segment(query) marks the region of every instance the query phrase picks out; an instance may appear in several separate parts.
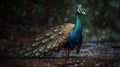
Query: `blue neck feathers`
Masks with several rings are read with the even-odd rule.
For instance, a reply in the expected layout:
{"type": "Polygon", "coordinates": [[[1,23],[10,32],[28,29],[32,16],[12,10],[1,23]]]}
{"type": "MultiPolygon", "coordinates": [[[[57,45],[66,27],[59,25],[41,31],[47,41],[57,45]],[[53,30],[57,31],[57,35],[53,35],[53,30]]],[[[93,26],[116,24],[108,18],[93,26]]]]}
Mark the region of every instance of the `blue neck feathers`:
{"type": "Polygon", "coordinates": [[[82,28],[79,16],[78,15],[77,13],[75,22],[75,26],[72,30],[71,28],[70,35],[71,36],[81,36],[82,34],[82,28]]]}
{"type": "Polygon", "coordinates": [[[76,15],[76,19],[75,28],[73,30],[77,31],[82,29],[80,19],[78,15],[76,15]]]}
{"type": "Polygon", "coordinates": [[[75,23],[75,27],[72,29],[71,30],[69,34],[69,42],[74,43],[76,43],[76,41],[80,41],[78,42],[82,41],[82,29],[80,19],[78,14],[77,13],[75,23]]]}

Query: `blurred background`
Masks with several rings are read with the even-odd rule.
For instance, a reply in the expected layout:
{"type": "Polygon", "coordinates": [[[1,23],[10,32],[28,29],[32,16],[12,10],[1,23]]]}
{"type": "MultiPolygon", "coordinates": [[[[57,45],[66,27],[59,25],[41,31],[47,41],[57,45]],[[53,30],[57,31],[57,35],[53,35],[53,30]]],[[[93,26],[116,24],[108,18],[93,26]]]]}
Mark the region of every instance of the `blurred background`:
{"type": "MultiPolygon", "coordinates": [[[[23,44],[32,41],[36,36],[36,35],[41,33],[46,30],[50,27],[68,22],[73,23],[75,22],[75,7],[77,2],[81,2],[83,5],[82,7],[84,8],[87,14],[86,16],[81,16],[81,20],[84,34],[86,35],[84,36],[90,36],[92,35],[97,37],[99,41],[99,37],[104,36],[103,38],[112,41],[119,41],[120,39],[120,1],[118,0],[0,0],[0,50],[4,50],[8,48],[15,47],[22,47],[23,44]]],[[[85,38],[89,40],[89,37],[87,37],[85,38]]]]}
{"type": "MultiPolygon", "coordinates": [[[[36,38],[38,34],[42,34],[45,31],[49,30],[50,27],[56,26],[60,24],[67,23],[74,23],[75,21],[76,3],[81,2],[82,4],[82,8],[86,10],[85,11],[87,15],[82,15],[80,16],[83,30],[84,37],[84,41],[95,41],[98,43],[90,43],[88,44],[84,43],[81,50],[79,58],[75,57],[71,59],[61,58],[57,58],[49,59],[51,58],[39,59],[17,59],[1,60],[0,65],[2,67],[29,67],[41,67],[39,66],[46,67],[66,67],[64,66],[71,67],[76,67],[77,63],[81,67],[120,67],[120,60],[117,58],[120,58],[120,8],[120,0],[0,0],[0,56],[5,53],[8,49],[12,48],[16,49],[25,46],[27,42],[28,43],[32,41],[36,38]],[[104,43],[100,44],[99,41],[102,41],[100,42],[106,41],[106,43],[104,43]],[[88,58],[84,58],[82,57],[87,57],[88,58]],[[109,59],[105,59],[108,58],[109,56],[109,59]],[[110,46],[112,45],[113,47],[110,46]],[[90,57],[92,56],[93,58],[90,57]]],[[[61,52],[55,55],[59,56],[63,55],[63,53],[61,52]]],[[[72,56],[76,55],[73,50],[73,53],[71,53],[72,56]]]]}

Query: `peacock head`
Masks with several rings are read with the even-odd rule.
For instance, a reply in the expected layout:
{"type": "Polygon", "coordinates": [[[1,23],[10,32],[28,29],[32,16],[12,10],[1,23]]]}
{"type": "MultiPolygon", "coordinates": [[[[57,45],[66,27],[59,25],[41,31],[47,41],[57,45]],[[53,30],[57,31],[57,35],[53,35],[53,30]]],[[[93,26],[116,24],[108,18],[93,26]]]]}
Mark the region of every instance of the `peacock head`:
{"type": "Polygon", "coordinates": [[[86,15],[86,13],[84,9],[83,10],[81,2],[78,2],[77,5],[77,13],[80,14],[86,15]]]}

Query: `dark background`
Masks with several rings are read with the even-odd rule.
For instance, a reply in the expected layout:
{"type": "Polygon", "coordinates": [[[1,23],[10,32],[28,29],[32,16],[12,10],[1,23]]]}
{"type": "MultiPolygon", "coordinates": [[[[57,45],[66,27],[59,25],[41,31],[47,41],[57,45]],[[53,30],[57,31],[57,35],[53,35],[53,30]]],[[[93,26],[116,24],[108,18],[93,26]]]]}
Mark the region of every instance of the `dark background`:
{"type": "Polygon", "coordinates": [[[73,23],[74,23],[75,19],[75,7],[76,3],[80,1],[83,5],[83,7],[85,10],[87,14],[86,16],[81,16],[81,19],[83,30],[86,34],[89,34],[98,35],[102,33],[106,33],[106,34],[109,38],[110,39],[119,40],[120,38],[120,1],[118,0],[0,0],[0,49],[5,49],[5,47],[14,47],[19,45],[20,46],[25,43],[29,42],[36,37],[37,34],[41,33],[46,30],[50,27],[68,22],[73,23]],[[13,45],[15,46],[12,46],[13,45]]]}

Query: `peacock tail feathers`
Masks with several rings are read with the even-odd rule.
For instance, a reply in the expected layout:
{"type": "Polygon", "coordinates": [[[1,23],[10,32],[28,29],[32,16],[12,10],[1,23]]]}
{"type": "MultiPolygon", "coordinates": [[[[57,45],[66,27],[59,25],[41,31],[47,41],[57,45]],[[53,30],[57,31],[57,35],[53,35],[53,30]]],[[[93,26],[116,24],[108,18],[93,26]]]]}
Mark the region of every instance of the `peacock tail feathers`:
{"type": "Polygon", "coordinates": [[[50,30],[49,30],[43,34],[42,35],[38,35],[34,41],[30,43],[28,43],[28,45],[23,47],[20,51],[18,51],[20,57],[40,57],[47,56],[51,55],[54,51],[59,50],[58,48],[62,47],[64,45],[62,44],[66,42],[68,37],[69,37],[69,33],[70,31],[74,26],[74,24],[70,23],[64,23],[66,24],[55,26],[57,27],[50,28],[50,30]]]}

